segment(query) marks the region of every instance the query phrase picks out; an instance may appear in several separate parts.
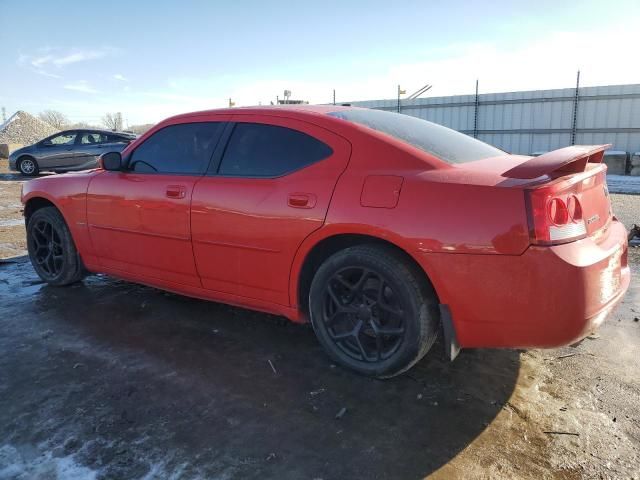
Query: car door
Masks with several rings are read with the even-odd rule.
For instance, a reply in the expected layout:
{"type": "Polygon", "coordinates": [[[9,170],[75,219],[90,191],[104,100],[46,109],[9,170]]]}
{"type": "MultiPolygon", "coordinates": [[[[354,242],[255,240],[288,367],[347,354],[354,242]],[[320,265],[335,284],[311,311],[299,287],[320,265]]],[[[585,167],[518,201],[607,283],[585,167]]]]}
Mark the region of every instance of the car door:
{"type": "Polygon", "coordinates": [[[224,126],[223,122],[199,122],[194,120],[163,127],[153,132],[128,155],[127,168],[120,172],[106,171],[92,178],[87,193],[87,220],[92,243],[101,263],[106,269],[140,277],[151,282],[162,281],[177,285],[201,286],[196,270],[191,243],[190,204],[193,187],[205,172],[224,126]]]}
{"type": "Polygon", "coordinates": [[[208,173],[194,187],[191,215],[193,246],[198,271],[204,288],[283,305],[289,305],[289,274],[295,253],[302,241],[311,233],[322,226],[336,181],[347,165],[350,155],[350,144],[344,139],[316,125],[292,119],[255,115],[234,115],[224,150],[217,150],[208,173]]]}
{"type": "Polygon", "coordinates": [[[74,167],[87,166],[87,169],[96,162],[98,156],[105,152],[105,146],[107,142],[107,137],[104,133],[93,131],[81,131],[78,136],[74,158],[74,167]]]}
{"type": "Polygon", "coordinates": [[[37,160],[40,168],[49,168],[66,167],[74,164],[74,152],[77,135],[77,131],[66,131],[42,141],[39,145],[39,157],[37,160]]]}

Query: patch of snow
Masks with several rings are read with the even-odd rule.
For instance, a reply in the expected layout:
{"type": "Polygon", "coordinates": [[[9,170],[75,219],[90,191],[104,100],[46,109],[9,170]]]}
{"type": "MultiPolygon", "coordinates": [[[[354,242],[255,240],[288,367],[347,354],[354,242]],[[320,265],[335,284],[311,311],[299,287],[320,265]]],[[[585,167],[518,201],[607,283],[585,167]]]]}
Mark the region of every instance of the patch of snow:
{"type": "Polygon", "coordinates": [[[607,175],[607,184],[610,193],[615,193],[640,194],[640,176],[618,175],[607,175]]]}
{"type": "Polygon", "coordinates": [[[50,451],[39,455],[34,455],[28,447],[24,456],[18,449],[13,446],[6,444],[0,447],[0,479],[8,478],[18,480],[28,480],[38,478],[44,478],[72,480],[96,480],[98,472],[78,464],[74,461],[72,456],[60,457],[54,457],[50,451]]]}
{"type": "Polygon", "coordinates": [[[13,226],[24,225],[24,220],[22,219],[11,219],[7,220],[0,220],[0,227],[8,227],[13,226]]]}

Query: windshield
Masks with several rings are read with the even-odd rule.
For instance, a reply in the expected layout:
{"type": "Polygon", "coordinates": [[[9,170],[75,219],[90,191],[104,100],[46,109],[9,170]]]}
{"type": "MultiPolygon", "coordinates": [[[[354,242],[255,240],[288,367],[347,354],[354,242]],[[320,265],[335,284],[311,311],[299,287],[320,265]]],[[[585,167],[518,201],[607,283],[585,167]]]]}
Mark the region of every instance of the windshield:
{"type": "Polygon", "coordinates": [[[469,162],[500,155],[504,155],[503,151],[459,132],[437,124],[411,116],[378,110],[368,109],[355,109],[332,112],[329,115],[362,125],[384,133],[433,155],[446,162],[453,164],[469,162]]]}

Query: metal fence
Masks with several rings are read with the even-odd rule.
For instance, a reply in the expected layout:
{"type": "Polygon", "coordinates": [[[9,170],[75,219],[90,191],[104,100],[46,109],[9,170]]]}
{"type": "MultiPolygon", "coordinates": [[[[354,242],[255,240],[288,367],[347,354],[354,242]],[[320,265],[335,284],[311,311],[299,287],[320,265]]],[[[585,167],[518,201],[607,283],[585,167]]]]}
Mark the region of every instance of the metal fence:
{"type": "MultiPolygon", "coordinates": [[[[613,150],[632,152],[640,151],[640,84],[571,88],[560,89],[423,98],[401,101],[400,108],[402,113],[425,119],[454,129],[473,136],[512,153],[529,154],[557,149],[573,144],[613,144],[613,150]]],[[[351,102],[352,105],[391,111],[396,111],[398,106],[397,99],[351,102]]]]}

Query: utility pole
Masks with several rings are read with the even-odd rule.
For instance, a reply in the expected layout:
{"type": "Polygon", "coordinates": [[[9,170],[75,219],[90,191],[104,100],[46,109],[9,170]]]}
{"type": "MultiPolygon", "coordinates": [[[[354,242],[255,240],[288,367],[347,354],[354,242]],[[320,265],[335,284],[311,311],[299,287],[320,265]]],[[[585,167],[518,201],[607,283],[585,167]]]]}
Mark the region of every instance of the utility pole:
{"type": "MultiPolygon", "coordinates": [[[[3,123],[6,122],[6,110],[4,106],[3,106],[1,110],[2,110],[2,121],[3,123]]],[[[335,100],[334,103],[335,105],[335,100]]]]}
{"type": "Polygon", "coordinates": [[[336,92],[334,88],[333,91],[333,105],[336,105],[336,92]]]}
{"type": "Polygon", "coordinates": [[[575,145],[576,136],[577,130],[577,117],[578,113],[579,93],[580,76],[580,72],[578,69],[577,74],[576,85],[574,98],[573,113],[572,125],[571,134],[571,145],[575,145]]]}

